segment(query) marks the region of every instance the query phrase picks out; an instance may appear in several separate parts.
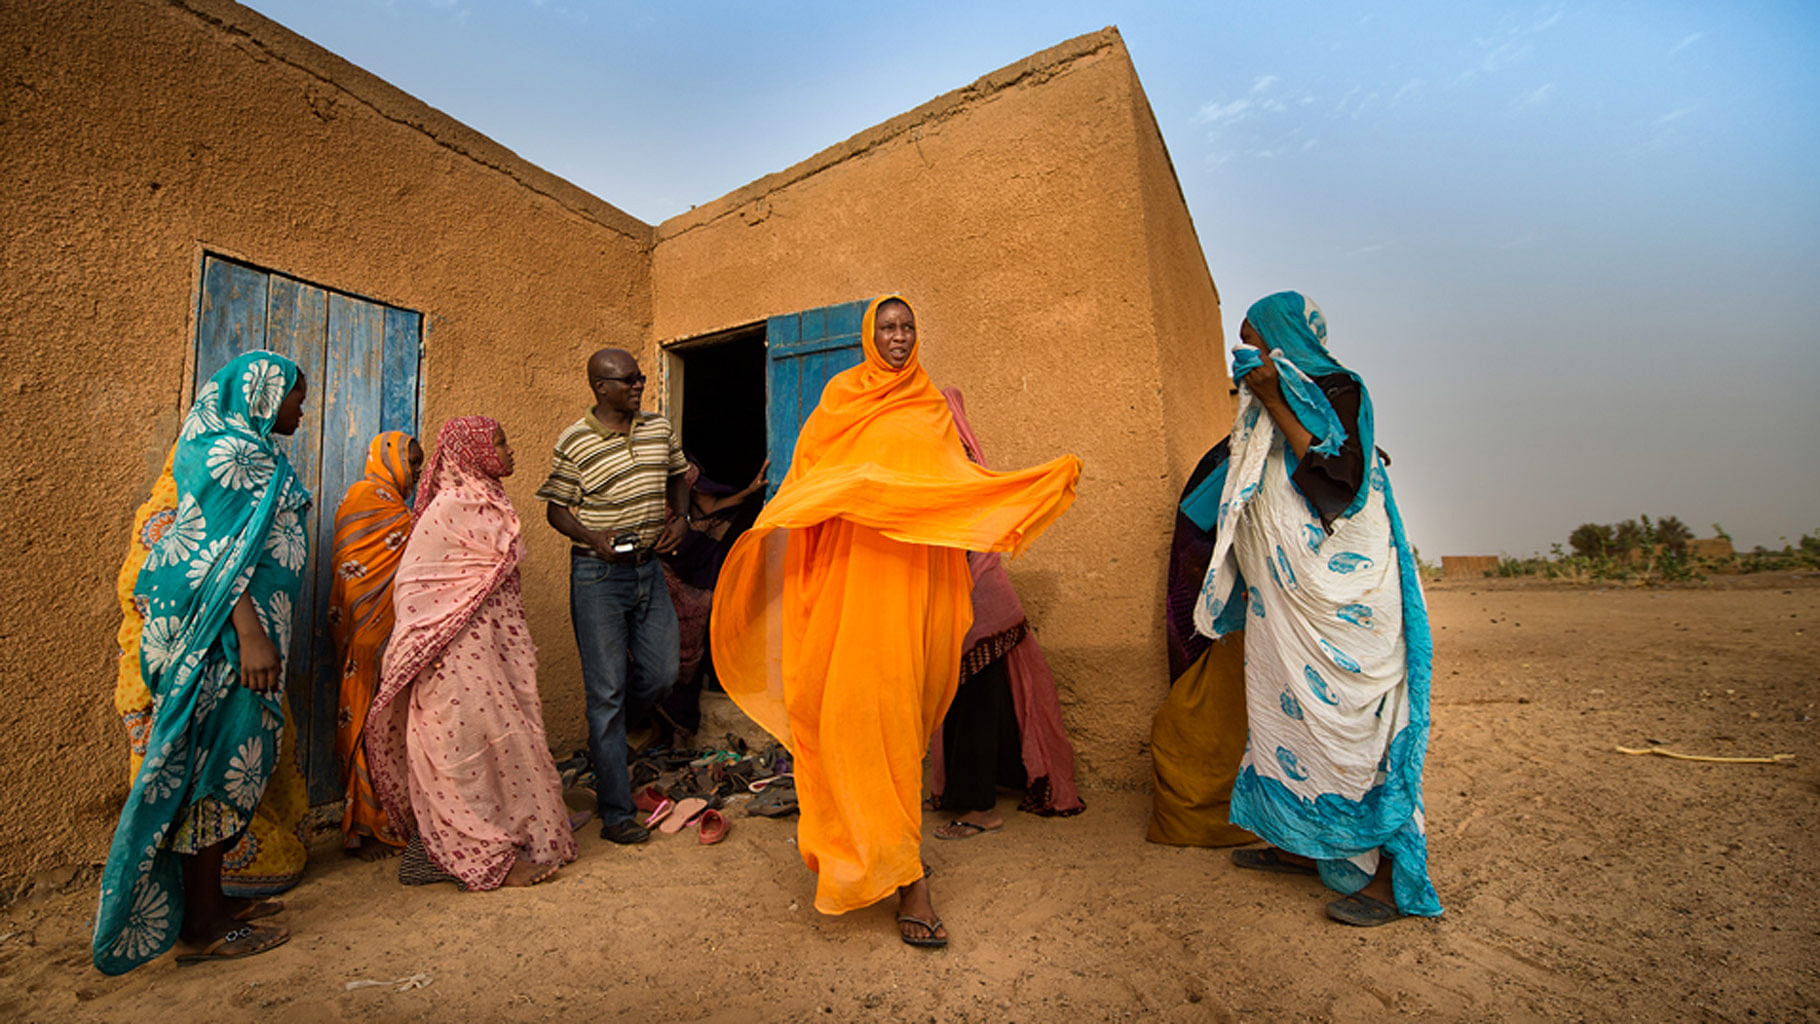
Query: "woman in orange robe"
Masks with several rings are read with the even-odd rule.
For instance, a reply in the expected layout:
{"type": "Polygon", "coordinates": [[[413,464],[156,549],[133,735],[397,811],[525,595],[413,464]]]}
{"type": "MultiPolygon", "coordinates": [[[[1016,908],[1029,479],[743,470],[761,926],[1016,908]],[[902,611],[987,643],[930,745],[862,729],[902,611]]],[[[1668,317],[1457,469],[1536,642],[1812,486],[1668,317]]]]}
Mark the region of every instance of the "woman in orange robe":
{"type": "Polygon", "coordinates": [[[897,893],[900,936],[912,946],[944,946],[948,934],[933,909],[920,855],[922,762],[931,735],[955,694],[962,648],[972,617],[967,550],[1018,553],[1071,504],[1081,465],[1073,455],[1016,472],[990,472],[967,459],[946,401],[918,363],[914,312],[900,296],[884,296],[869,305],[860,328],[865,361],[831,379],[802,428],[788,474],[771,502],[730,552],[717,589],[711,629],[716,668],[728,693],[746,713],[791,749],[801,816],[797,841],[807,866],[817,874],[816,908],[830,915],[863,908],[897,893]]]}
{"type": "Polygon", "coordinates": [[[412,524],[410,493],[425,457],[419,442],[404,432],[388,431],[371,440],[364,475],[350,486],[336,514],[332,557],[334,569],[329,622],[341,666],[336,745],[346,792],[342,829],[344,849],[371,861],[402,850],[405,840],[389,823],[373,789],[361,736],[379,680],[380,661],[394,627],[393,582],[412,524]]]}

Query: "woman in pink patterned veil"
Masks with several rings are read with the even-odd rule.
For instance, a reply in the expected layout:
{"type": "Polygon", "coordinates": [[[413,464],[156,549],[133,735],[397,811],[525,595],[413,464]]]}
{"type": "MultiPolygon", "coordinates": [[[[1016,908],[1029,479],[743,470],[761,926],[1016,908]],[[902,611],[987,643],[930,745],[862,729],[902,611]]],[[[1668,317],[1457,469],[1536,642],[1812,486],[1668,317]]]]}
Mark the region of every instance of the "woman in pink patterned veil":
{"type": "Polygon", "coordinates": [[[416,523],[397,573],[394,597],[397,622],[383,662],[380,686],[368,718],[366,745],[374,786],[391,821],[413,838],[400,872],[401,881],[416,883],[453,878],[469,891],[542,882],[578,855],[558,776],[547,746],[536,682],[536,652],[526,625],[518,567],[524,553],[520,522],[499,480],[513,472],[512,452],[497,421],[483,416],[453,418],[443,425],[415,498],[416,523]]]}

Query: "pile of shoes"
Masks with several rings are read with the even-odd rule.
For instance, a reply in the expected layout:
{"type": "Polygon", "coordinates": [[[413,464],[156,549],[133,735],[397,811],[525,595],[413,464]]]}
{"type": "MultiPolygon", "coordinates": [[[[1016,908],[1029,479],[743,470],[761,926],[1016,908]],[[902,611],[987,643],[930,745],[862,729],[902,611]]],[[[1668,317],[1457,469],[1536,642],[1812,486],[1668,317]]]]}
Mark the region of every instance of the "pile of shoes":
{"type": "MultiPolygon", "coordinates": [[[[643,825],[671,835],[697,825],[702,844],[713,844],[723,839],[730,825],[721,811],[734,802],[746,802],[746,815],[781,818],[798,812],[790,754],[781,744],[772,743],[755,753],[741,737],[728,732],[722,745],[680,749],[652,746],[637,752],[628,767],[629,780],[643,825]]],[[[585,789],[591,797],[596,778],[586,750],[579,750],[557,764],[566,792],[585,789]]]]}

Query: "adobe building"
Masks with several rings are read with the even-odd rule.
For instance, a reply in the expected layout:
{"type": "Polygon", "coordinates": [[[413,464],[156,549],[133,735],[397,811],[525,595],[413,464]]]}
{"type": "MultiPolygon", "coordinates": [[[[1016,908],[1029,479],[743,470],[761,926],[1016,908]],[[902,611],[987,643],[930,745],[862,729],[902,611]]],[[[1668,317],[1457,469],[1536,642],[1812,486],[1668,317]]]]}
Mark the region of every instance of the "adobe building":
{"type": "MultiPolygon", "coordinates": [[[[9,71],[0,108],[0,233],[6,247],[0,316],[8,415],[0,423],[11,543],[1,547],[0,788],[0,893],[44,868],[100,861],[127,787],[125,734],[111,704],[119,617],[114,589],[133,514],[158,472],[198,380],[235,350],[266,345],[295,352],[311,371],[310,419],[291,452],[317,491],[316,549],[374,430],[413,424],[427,440],[446,417],[482,412],[502,420],[522,467],[508,483],[531,549],[523,580],[550,738],[560,751],[583,745],[583,702],[567,607],[566,549],[533,498],[555,435],[588,405],[585,356],[606,343],[631,348],[664,386],[651,389],[715,473],[736,480],[756,466],[782,355],[812,336],[838,341],[855,303],[895,290],[917,303],[925,364],[938,384],[961,386],[992,465],[1020,467],[1071,451],[1085,462],[1077,505],[1011,570],[1054,669],[1085,788],[1146,787],[1150,720],[1168,685],[1160,618],[1173,502],[1190,467],[1231,420],[1218,298],[1160,134],[1120,36],[1111,28],[1038,53],[721,198],[654,226],[643,223],[257,14],[225,0],[67,0],[0,6],[0,52],[9,71]]],[[[333,690],[308,678],[323,648],[294,648],[291,696],[314,800],[333,801],[333,690]]]]}

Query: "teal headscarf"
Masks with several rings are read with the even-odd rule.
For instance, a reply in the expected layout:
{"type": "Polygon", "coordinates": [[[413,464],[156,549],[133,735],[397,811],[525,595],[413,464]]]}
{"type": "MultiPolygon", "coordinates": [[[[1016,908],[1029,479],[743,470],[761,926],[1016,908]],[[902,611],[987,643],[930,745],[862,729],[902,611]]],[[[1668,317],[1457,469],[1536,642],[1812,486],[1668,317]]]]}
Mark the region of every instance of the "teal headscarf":
{"type": "MultiPolygon", "coordinates": [[[[1327,326],[1323,315],[1314,302],[1298,292],[1284,291],[1260,299],[1249,308],[1245,318],[1263,339],[1279,372],[1279,386],[1292,411],[1316,440],[1309,450],[1326,455],[1337,455],[1349,435],[1323,390],[1312,378],[1345,373],[1359,386],[1358,439],[1368,472],[1376,468],[1374,415],[1370,394],[1360,377],[1333,359],[1326,348],[1327,326]]],[[[1248,345],[1235,352],[1232,376],[1235,383],[1262,364],[1263,354],[1248,345]]],[[[1368,489],[1362,485],[1342,516],[1352,516],[1365,504],[1368,489]]]]}
{"type": "Polygon", "coordinates": [[[282,692],[259,693],[240,685],[240,643],[229,617],[242,594],[249,592],[263,627],[283,657],[288,658],[293,606],[309,551],[302,515],[311,498],[270,436],[280,407],[300,377],[297,364],[280,354],[257,350],[236,357],[203,384],[184,423],[172,464],[179,504],[149,528],[159,537],[142,568],[133,594],[145,621],[141,636],[141,672],[153,696],[153,719],[142,766],[135,780],[109,849],[91,952],[103,973],[122,974],[170,949],[181,929],[184,906],[180,860],[170,848],[171,834],[196,804],[208,798],[249,823],[274,764],[283,725],[282,692]]]}

